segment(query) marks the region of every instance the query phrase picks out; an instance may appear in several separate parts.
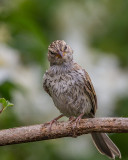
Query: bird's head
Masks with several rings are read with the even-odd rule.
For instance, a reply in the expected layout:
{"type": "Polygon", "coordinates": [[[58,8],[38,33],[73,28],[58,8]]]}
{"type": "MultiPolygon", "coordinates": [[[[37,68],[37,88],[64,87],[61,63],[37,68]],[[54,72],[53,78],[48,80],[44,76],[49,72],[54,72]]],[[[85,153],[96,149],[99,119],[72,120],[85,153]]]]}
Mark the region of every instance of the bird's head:
{"type": "Polygon", "coordinates": [[[73,51],[69,45],[68,46],[64,40],[57,40],[53,42],[49,45],[48,50],[48,59],[51,65],[60,65],[64,63],[68,63],[72,62],[73,58],[73,51]]]}

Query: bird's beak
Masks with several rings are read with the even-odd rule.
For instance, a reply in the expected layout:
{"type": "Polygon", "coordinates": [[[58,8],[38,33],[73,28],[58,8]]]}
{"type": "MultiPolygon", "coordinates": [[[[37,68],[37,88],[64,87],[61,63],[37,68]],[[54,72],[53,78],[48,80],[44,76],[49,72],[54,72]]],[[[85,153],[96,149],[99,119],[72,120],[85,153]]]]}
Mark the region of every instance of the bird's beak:
{"type": "Polygon", "coordinates": [[[59,54],[62,58],[63,56],[63,52],[59,51],[59,54]]]}

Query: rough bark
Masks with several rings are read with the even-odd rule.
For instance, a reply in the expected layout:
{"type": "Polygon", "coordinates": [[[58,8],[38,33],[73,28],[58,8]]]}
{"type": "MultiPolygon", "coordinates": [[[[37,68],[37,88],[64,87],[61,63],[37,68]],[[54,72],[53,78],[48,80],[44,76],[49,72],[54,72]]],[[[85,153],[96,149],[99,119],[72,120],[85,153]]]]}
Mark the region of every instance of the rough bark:
{"type": "Polygon", "coordinates": [[[87,119],[82,119],[78,125],[78,126],[74,128],[74,123],[66,122],[57,122],[57,124],[53,124],[52,127],[51,132],[49,129],[49,124],[41,124],[37,125],[14,128],[2,130],[0,132],[0,146],[22,143],[38,141],[44,140],[55,139],[65,137],[72,137],[79,136],[83,134],[87,134],[93,132],[97,132],[116,133],[128,133],[128,118],[91,118],[87,119]]]}

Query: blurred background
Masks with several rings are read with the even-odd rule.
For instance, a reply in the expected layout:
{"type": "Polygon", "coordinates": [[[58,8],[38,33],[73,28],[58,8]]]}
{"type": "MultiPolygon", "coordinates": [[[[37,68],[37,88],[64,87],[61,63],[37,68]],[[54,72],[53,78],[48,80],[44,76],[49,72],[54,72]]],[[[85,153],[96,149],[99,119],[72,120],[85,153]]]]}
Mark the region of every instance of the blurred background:
{"type": "MultiPolygon", "coordinates": [[[[14,107],[8,109],[0,115],[0,129],[36,124],[43,123],[50,120],[59,115],[59,111],[55,108],[51,99],[44,91],[42,87],[42,78],[45,71],[49,66],[47,59],[47,49],[49,44],[53,41],[59,39],[63,39],[73,48],[75,61],[88,71],[94,85],[97,94],[99,107],[96,116],[100,117],[111,116],[128,117],[128,0],[121,1],[119,0],[66,0],[11,0],[0,0],[0,97],[3,97],[15,104],[14,107]]],[[[0,147],[0,160],[66,160],[94,160],[107,160],[108,158],[98,153],[92,142],[90,135],[83,135],[76,139],[72,138],[67,138],[31,143],[0,147]]],[[[128,134],[110,134],[111,139],[115,142],[120,149],[122,154],[122,160],[128,159],[128,134]]],[[[66,118],[61,120],[67,120],[66,118]]]]}

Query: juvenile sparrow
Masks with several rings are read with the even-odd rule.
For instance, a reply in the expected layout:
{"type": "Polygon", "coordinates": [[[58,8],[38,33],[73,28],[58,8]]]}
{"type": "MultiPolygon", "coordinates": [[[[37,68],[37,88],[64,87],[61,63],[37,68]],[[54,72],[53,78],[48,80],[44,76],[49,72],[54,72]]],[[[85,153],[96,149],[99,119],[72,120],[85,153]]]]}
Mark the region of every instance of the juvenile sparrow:
{"type": "MultiPolygon", "coordinates": [[[[69,45],[67,45],[65,41],[61,40],[56,40],[49,45],[48,50],[48,59],[50,63],[50,67],[46,73],[44,74],[43,81],[43,85],[44,89],[51,97],[52,98],[55,105],[59,110],[62,114],[60,116],[51,121],[50,126],[56,120],[57,120],[63,116],[70,117],[68,118],[75,117],[76,117],[76,122],[80,120],[82,118],[90,117],[94,118],[95,116],[96,111],[97,107],[97,99],[95,91],[90,78],[87,72],[83,69],[78,64],[73,61],[73,51],[69,45]]],[[[107,135],[108,134],[102,133],[91,133],[92,138],[95,145],[100,153],[105,155],[109,157],[110,158],[115,159],[115,157],[117,157],[121,158],[121,154],[118,148],[117,147],[107,135]]]]}

